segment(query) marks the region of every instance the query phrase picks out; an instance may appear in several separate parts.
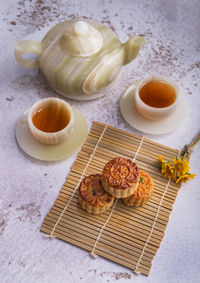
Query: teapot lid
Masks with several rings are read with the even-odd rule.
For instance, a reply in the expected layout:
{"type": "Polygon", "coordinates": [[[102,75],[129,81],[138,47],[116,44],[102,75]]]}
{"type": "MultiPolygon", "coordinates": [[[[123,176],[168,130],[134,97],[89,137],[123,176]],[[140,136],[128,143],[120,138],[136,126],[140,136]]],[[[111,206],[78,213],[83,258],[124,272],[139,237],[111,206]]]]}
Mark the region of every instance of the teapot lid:
{"type": "Polygon", "coordinates": [[[81,57],[85,57],[90,56],[98,52],[101,48],[103,44],[103,38],[100,32],[94,27],[85,21],[80,20],[78,21],[72,21],[67,27],[67,28],[62,35],[60,40],[60,44],[61,46],[69,55],[81,57]]]}

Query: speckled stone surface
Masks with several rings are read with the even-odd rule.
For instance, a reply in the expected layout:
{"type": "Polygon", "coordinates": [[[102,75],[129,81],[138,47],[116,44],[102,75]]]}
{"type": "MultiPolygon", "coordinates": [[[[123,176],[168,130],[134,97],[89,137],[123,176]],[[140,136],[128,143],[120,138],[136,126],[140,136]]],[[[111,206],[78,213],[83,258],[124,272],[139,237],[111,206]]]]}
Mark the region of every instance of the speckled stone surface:
{"type": "Polygon", "coordinates": [[[38,0],[20,1],[8,0],[1,1],[0,58],[0,147],[0,177],[0,282],[52,282],[56,283],[65,282],[166,282],[200,282],[200,276],[200,227],[199,223],[200,215],[200,192],[199,187],[200,155],[199,144],[195,149],[191,159],[191,171],[197,174],[195,179],[182,186],[173,209],[164,239],[153,262],[151,272],[148,278],[141,275],[137,276],[128,269],[100,257],[96,260],[92,259],[86,251],[56,239],[52,240],[46,239],[39,229],[46,214],[53,204],[76,156],[64,161],[48,163],[35,160],[24,154],[17,145],[15,138],[15,127],[18,117],[37,100],[50,96],[60,97],[48,85],[40,71],[25,69],[17,65],[13,56],[14,42],[20,39],[34,39],[41,40],[50,27],[62,20],[85,16],[105,23],[112,28],[123,43],[133,33],[143,35],[148,39],[148,43],[144,46],[136,60],[123,68],[121,79],[117,87],[109,91],[106,96],[97,100],[86,102],[79,102],[65,99],[80,109],[85,116],[90,127],[93,120],[97,120],[139,135],[143,134],[128,126],[119,112],[119,99],[122,92],[130,83],[147,75],[155,73],[171,77],[179,83],[183,94],[187,97],[190,105],[190,113],[187,120],[176,132],[162,136],[146,136],[153,140],[172,147],[180,149],[196,135],[200,128],[200,101],[199,97],[200,89],[200,2],[196,0],[187,1],[169,0],[140,1],[132,0],[121,0],[50,1],[38,0]]]}

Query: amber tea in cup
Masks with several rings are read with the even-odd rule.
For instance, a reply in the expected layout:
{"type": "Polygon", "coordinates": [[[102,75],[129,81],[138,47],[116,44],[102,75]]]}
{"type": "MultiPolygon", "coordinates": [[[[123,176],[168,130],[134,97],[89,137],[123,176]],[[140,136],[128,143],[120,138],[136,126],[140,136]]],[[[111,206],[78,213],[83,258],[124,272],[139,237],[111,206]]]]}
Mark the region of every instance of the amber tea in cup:
{"type": "Polygon", "coordinates": [[[169,84],[164,81],[161,81],[155,80],[149,82],[143,86],[141,88],[139,92],[140,98],[141,98],[143,102],[152,107],[160,108],[167,107],[174,103],[176,99],[176,92],[174,88],[169,84]]]}
{"type": "Polygon", "coordinates": [[[32,106],[28,114],[28,122],[30,130],[33,136],[39,141],[43,143],[50,144],[57,144],[62,142],[69,137],[73,129],[74,117],[73,110],[71,106],[65,101],[61,99],[57,98],[47,98],[39,101],[32,106]]]}
{"type": "Polygon", "coordinates": [[[135,102],[136,108],[141,115],[148,119],[153,120],[160,120],[169,117],[176,109],[179,98],[179,89],[177,84],[171,80],[165,77],[157,76],[154,75],[146,78],[140,81],[137,86],[135,92],[135,102]]]}
{"type": "Polygon", "coordinates": [[[34,126],[40,130],[41,131],[49,133],[57,132],[65,128],[68,124],[70,120],[70,114],[67,110],[66,112],[66,107],[62,104],[58,104],[53,101],[49,101],[49,102],[37,109],[35,111],[33,114],[32,119],[34,126]]]}

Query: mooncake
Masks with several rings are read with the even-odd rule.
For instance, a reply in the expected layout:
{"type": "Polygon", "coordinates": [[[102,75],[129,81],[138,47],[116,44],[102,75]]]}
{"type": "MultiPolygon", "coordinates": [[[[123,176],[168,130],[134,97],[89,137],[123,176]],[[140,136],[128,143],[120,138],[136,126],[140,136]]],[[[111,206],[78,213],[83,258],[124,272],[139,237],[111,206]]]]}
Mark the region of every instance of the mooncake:
{"type": "Polygon", "coordinates": [[[114,197],[109,193],[105,191],[102,185],[102,175],[100,174],[95,174],[85,177],[84,179],[81,183],[79,187],[79,196],[78,200],[82,208],[83,209],[92,214],[99,214],[104,212],[109,209],[112,205],[114,201],[114,197]]]}
{"type": "Polygon", "coordinates": [[[138,183],[139,177],[139,169],[136,164],[130,159],[125,158],[121,157],[116,157],[108,162],[105,166],[103,170],[103,179],[102,183],[105,190],[116,198],[125,198],[129,196],[135,192],[138,186],[139,182],[138,183]]]}
{"type": "Polygon", "coordinates": [[[140,170],[139,180],[139,184],[137,190],[130,196],[126,198],[123,198],[123,202],[128,206],[136,206],[134,207],[142,206],[146,203],[151,196],[153,191],[154,185],[153,181],[150,175],[146,172],[142,170],[140,170]]]}

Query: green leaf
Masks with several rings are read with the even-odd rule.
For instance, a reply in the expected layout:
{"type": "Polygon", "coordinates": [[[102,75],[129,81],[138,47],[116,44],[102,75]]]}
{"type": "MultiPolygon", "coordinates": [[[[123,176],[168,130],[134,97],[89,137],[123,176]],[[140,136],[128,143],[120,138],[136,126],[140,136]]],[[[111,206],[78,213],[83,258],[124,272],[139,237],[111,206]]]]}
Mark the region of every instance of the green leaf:
{"type": "Polygon", "coordinates": [[[144,178],[142,177],[139,178],[139,183],[143,183],[142,182],[144,178]]]}

